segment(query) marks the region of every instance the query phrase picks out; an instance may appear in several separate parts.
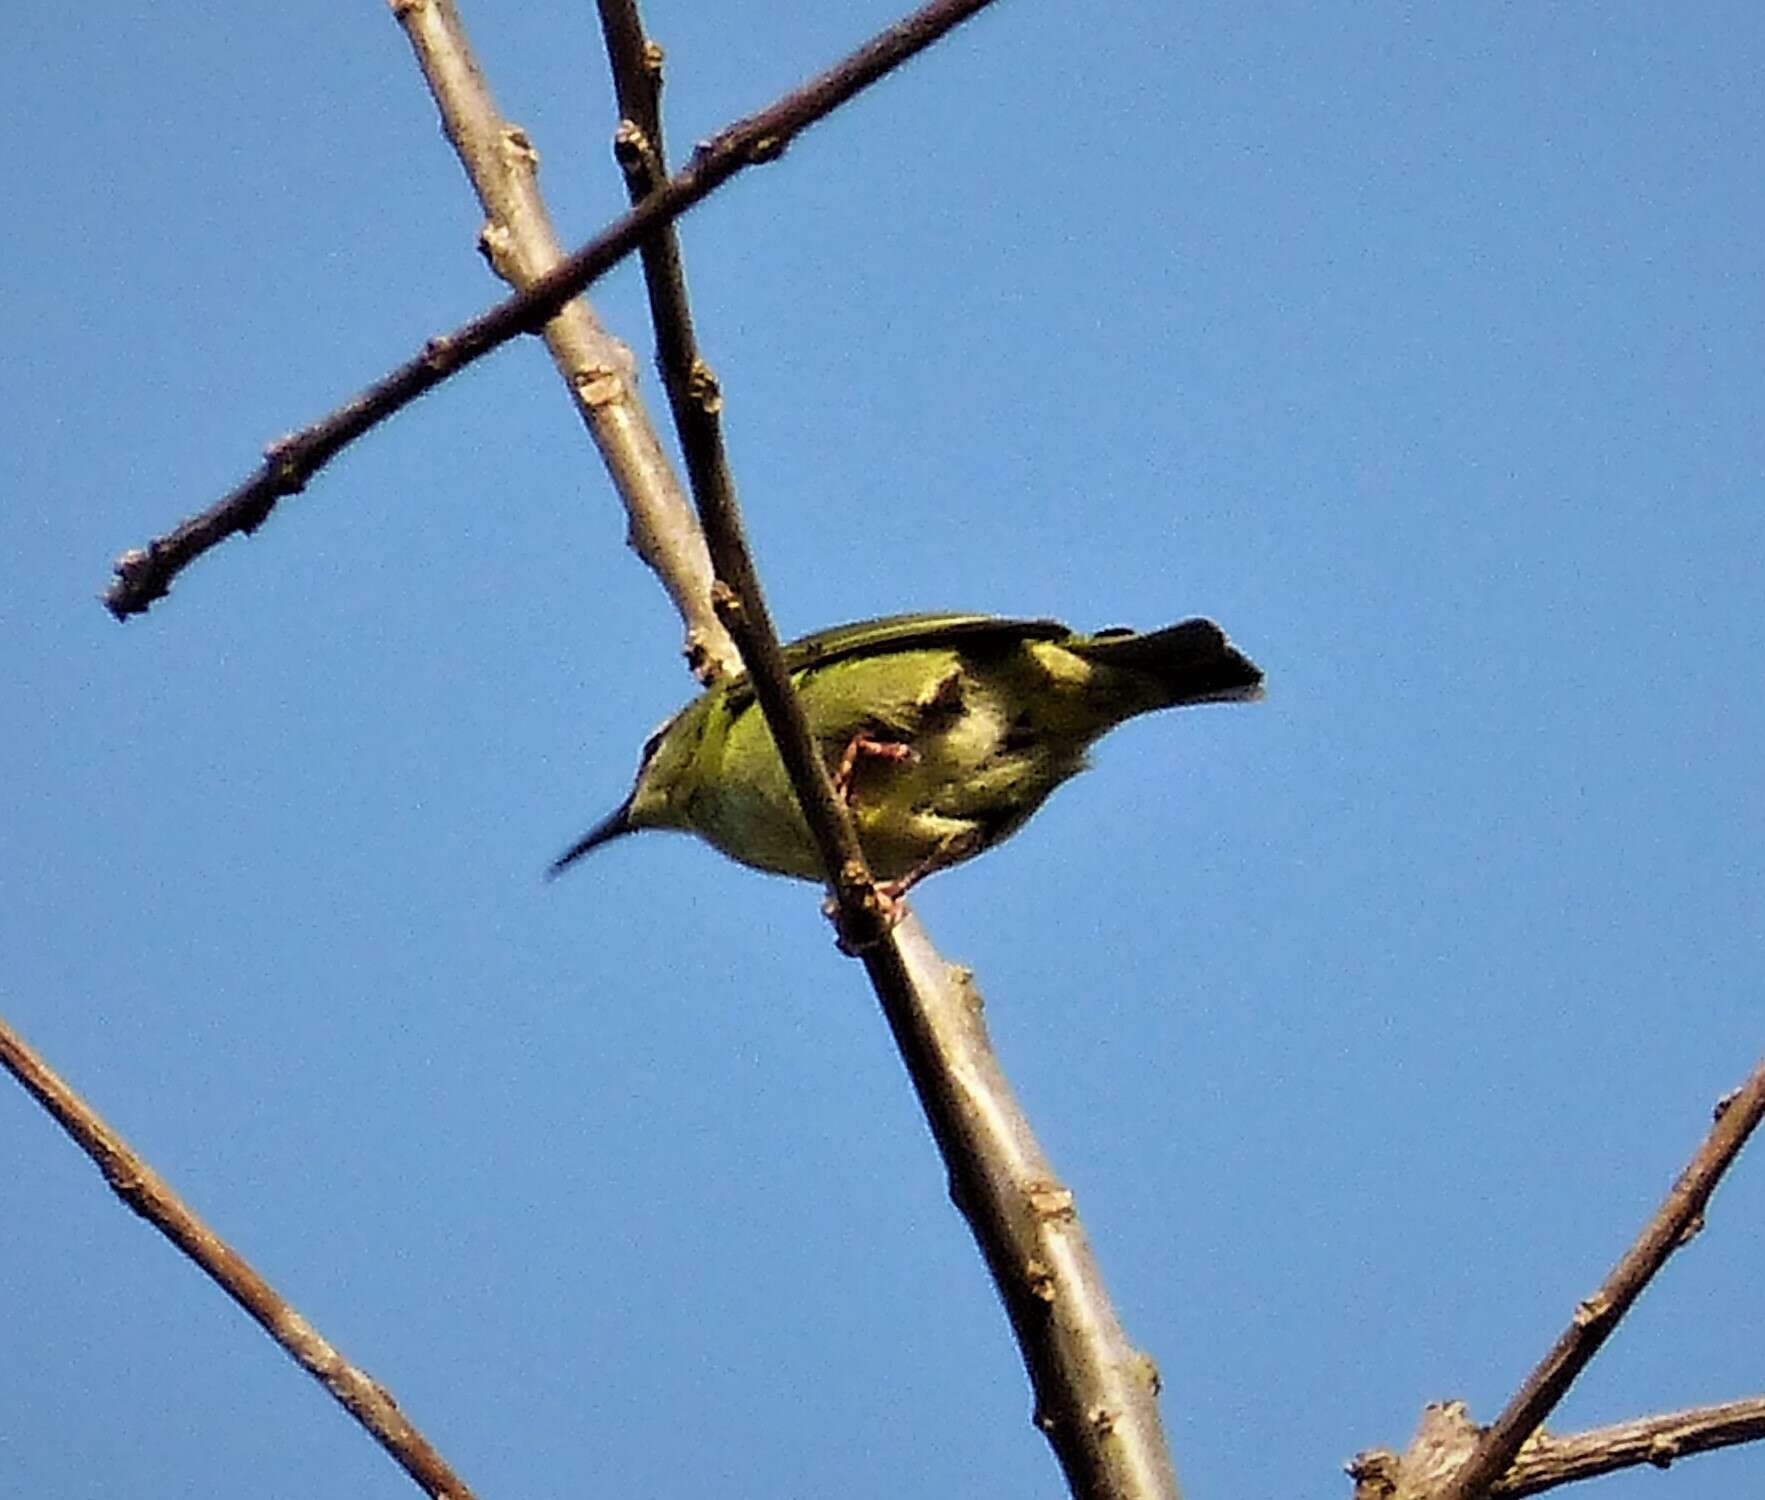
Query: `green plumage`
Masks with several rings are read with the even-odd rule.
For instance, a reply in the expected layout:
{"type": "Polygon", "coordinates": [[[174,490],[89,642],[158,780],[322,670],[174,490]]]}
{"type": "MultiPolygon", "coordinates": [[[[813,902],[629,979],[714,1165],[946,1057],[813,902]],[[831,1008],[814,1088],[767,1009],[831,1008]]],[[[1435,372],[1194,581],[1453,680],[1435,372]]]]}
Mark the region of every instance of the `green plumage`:
{"type": "MultiPolygon", "coordinates": [[[[784,654],[813,736],[847,798],[874,875],[901,888],[933,870],[973,856],[1016,831],[1060,783],[1084,768],[1087,746],[1121,721],[1163,707],[1260,697],[1262,674],[1209,620],[1191,620],[1147,635],[1122,630],[1081,637],[1054,621],[1009,620],[977,615],[906,615],[833,628],[788,645],[784,654]]],[[[553,864],[554,874],[602,841],[653,826],[693,832],[742,864],[817,881],[824,871],[745,674],[711,687],[666,724],[647,743],[635,785],[626,802],[553,864]]]]}

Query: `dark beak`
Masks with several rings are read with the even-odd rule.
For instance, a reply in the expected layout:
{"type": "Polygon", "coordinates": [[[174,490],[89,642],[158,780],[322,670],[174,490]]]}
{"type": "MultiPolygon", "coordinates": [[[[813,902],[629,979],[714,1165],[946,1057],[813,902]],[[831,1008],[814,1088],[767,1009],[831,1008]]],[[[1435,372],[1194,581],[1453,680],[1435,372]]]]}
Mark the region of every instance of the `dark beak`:
{"type": "Polygon", "coordinates": [[[599,845],[636,830],[628,820],[633,798],[629,796],[625,802],[597,824],[565,852],[550,864],[547,871],[547,879],[557,877],[570,865],[599,845]]]}

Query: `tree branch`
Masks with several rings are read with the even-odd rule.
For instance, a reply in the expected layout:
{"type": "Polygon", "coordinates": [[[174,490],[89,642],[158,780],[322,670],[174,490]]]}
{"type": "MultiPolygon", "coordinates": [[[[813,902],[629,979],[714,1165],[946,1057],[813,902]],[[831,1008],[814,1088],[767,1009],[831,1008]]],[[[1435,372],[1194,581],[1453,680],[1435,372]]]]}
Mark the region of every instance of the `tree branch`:
{"type": "Polygon", "coordinates": [[[1715,1124],[1654,1215],[1596,1292],[1579,1304],[1569,1325],[1479,1442],[1472,1456],[1440,1493],[1440,1500],[1472,1500],[1487,1494],[1513,1463],[1523,1443],[1546,1419],[1668,1258],[1702,1228],[1704,1208],[1719,1181],[1765,1113],[1765,1063],[1763,1059],[1743,1085],[1716,1105],[1715,1124]]]}
{"type": "Polygon", "coordinates": [[[1427,1407],[1416,1437],[1400,1459],[1383,1449],[1362,1453],[1351,1466],[1358,1496],[1421,1500],[1482,1500],[1491,1495],[1523,1494],[1640,1462],[1664,1463],[1672,1457],[1760,1437],[1756,1402],[1652,1418],[1567,1439],[1548,1438],[1541,1426],[1668,1258],[1703,1229],[1705,1208],[1717,1185],[1765,1114],[1765,1060],[1761,1060],[1741,1087],[1717,1101],[1714,1124],[1658,1208],[1599,1288],[1579,1305],[1566,1329],[1491,1426],[1481,1430],[1471,1423],[1460,1402],[1427,1407]],[[1596,1449],[1602,1432],[1615,1454],[1602,1456],[1596,1449]]]}
{"type": "Polygon", "coordinates": [[[725,128],[695,151],[690,162],[657,192],[513,296],[446,335],[431,338],[420,353],[317,422],[269,445],[262,466],[213,506],[115,562],[115,577],[102,601],[119,621],[147,609],[191,562],[232,535],[256,531],[283,496],[296,494],[345,446],[458,371],[520,333],[539,331],[569,301],[620,261],[657,228],[693,207],[746,167],[776,159],[800,132],[927,47],[991,0],[934,0],[870,40],[835,66],[758,113],[725,128]]]}
{"type": "MultiPolygon", "coordinates": [[[[992,1052],[971,977],[943,961],[912,916],[891,932],[844,800],[836,794],[790,682],[745,538],[722,437],[720,388],[696,343],[677,238],[670,224],[643,241],[643,259],[661,370],[718,579],[720,613],[732,632],[828,873],[844,946],[862,957],[949,1173],[952,1197],[970,1225],[1010,1317],[1036,1396],[1036,1422],[1048,1436],[1075,1496],[1176,1500],[1177,1488],[1159,1418],[1156,1368],[1129,1341],[1113,1309],[1069,1191],[1056,1177],[992,1052]]],[[[623,116],[615,147],[635,205],[666,189],[659,114],[660,50],[646,40],[633,0],[597,0],[623,116]]]]}
{"type": "MultiPolygon", "coordinates": [[[[543,337],[583,419],[595,441],[629,517],[629,542],[660,579],[686,626],[686,656],[696,675],[707,682],[735,665],[735,649],[710,606],[711,565],[701,533],[636,389],[635,363],[629,349],[602,327],[585,297],[572,298],[543,329],[543,337]]],[[[502,118],[472,54],[454,0],[393,0],[393,11],[404,30],[439,109],[445,130],[488,218],[479,243],[494,270],[519,293],[565,258],[536,183],[538,155],[525,133],[502,118]]]]}
{"type": "Polygon", "coordinates": [[[317,1380],[434,1500],[471,1500],[471,1491],[403,1414],[391,1394],[326,1341],[250,1264],[203,1222],[140,1156],[6,1024],[0,1021],[0,1061],[96,1165],[121,1201],[165,1236],[231,1297],[291,1358],[317,1380]]]}
{"type": "Polygon", "coordinates": [[[1563,1437],[1553,1437],[1539,1430],[1523,1447],[1511,1468],[1496,1487],[1496,1495],[1517,1499],[1565,1484],[1644,1464],[1664,1469],[1681,1458],[1765,1438],[1765,1395],[1714,1405],[1640,1418],[1563,1437]]]}
{"type": "MultiPolygon", "coordinates": [[[[1538,1428],[1524,1443],[1511,1466],[1489,1493],[1504,1500],[1537,1494],[1559,1486],[1646,1464],[1665,1469],[1680,1458],[1765,1438],[1765,1397],[1752,1397],[1728,1403],[1648,1416],[1562,1437],[1538,1428]]],[[[1431,1500],[1474,1449],[1483,1431],[1471,1421],[1462,1402],[1432,1403],[1424,1412],[1418,1432],[1402,1457],[1385,1449],[1362,1452],[1346,1467],[1355,1482],[1355,1500],[1431,1500]]]]}

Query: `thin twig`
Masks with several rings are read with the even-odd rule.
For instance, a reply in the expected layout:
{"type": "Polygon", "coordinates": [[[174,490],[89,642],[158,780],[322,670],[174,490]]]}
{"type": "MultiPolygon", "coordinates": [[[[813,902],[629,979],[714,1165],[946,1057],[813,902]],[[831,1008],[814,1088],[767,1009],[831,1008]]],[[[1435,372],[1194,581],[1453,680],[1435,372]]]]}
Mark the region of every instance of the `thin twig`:
{"type": "Polygon", "coordinates": [[[471,1491],[403,1414],[389,1392],[341,1355],[252,1267],[197,1216],[139,1155],[5,1023],[0,1021],[0,1061],[98,1167],[122,1202],[161,1232],[247,1312],[284,1351],[331,1393],[389,1454],[434,1500],[471,1500],[471,1491]]]}
{"type": "MultiPolygon", "coordinates": [[[[854,951],[878,940],[885,928],[885,914],[847,809],[838,797],[789,682],[766,601],[747,544],[722,435],[720,388],[697,346],[677,237],[670,223],[645,239],[642,249],[647,291],[657,336],[658,361],[719,586],[712,602],[736,643],[829,873],[844,940],[854,951]]],[[[666,172],[660,153],[657,54],[649,45],[631,0],[598,0],[624,121],[616,137],[616,150],[635,208],[664,191],[666,172]]]]}
{"type": "Polygon", "coordinates": [[[1664,1469],[1679,1459],[1765,1438],[1765,1395],[1722,1404],[1654,1415],[1561,1437],[1538,1433],[1524,1445],[1512,1467],[1494,1489],[1496,1495],[1516,1500],[1562,1485],[1645,1464],[1664,1469]]]}
{"type": "Polygon", "coordinates": [[[992,0],[935,0],[887,29],[822,74],[756,114],[730,125],[696,150],[690,162],[663,187],[520,292],[448,334],[431,339],[423,351],[314,424],[271,444],[261,467],[216,504],[153,541],[120,557],[103,603],[120,620],[147,609],[190,562],[232,535],[255,531],[284,496],[300,493],[316,472],[349,443],[456,372],[518,334],[538,331],[569,301],[625,257],[653,231],[688,210],[746,167],[776,159],[798,134],[987,5],[992,0]]]}
{"type": "MultiPolygon", "coordinates": [[[[1528,1438],[1506,1472],[1489,1493],[1504,1500],[1537,1494],[1555,1487],[1646,1464],[1664,1469],[1679,1459],[1765,1438],[1765,1397],[1751,1397],[1731,1402],[1647,1416],[1559,1437],[1540,1427],[1528,1438]]],[[[1461,1401],[1429,1404],[1415,1434],[1402,1456],[1385,1449],[1362,1452],[1346,1467],[1355,1481],[1355,1500],[1434,1500],[1473,1451],[1482,1434],[1461,1401]]]]}
{"type": "MultiPolygon", "coordinates": [[[[942,960],[910,914],[891,934],[844,801],[835,793],[786,672],[745,538],[721,436],[719,387],[696,345],[677,240],[670,225],[644,241],[644,263],[663,377],[719,582],[719,601],[828,872],[846,947],[861,954],[949,1172],[952,1196],[970,1224],[1008,1312],[1036,1393],[1036,1419],[1054,1447],[1074,1496],[1135,1500],[1176,1500],[1177,1488],[1158,1414],[1156,1370],[1128,1341],[1111,1304],[1069,1191],[1056,1177],[992,1052],[971,978],[942,960]]],[[[646,40],[633,0],[597,0],[623,116],[615,146],[635,204],[651,201],[665,178],[658,111],[660,50],[646,40]]]]}
{"type": "Polygon", "coordinates": [[[1539,1428],[1669,1256],[1702,1228],[1705,1206],[1717,1184],[1765,1113],[1765,1063],[1763,1059],[1743,1085],[1717,1105],[1714,1125],[1647,1225],[1596,1292],[1582,1302],[1560,1338],[1479,1440],[1471,1456],[1438,1492],[1438,1500],[1481,1500],[1506,1475],[1527,1439],[1539,1428]]]}

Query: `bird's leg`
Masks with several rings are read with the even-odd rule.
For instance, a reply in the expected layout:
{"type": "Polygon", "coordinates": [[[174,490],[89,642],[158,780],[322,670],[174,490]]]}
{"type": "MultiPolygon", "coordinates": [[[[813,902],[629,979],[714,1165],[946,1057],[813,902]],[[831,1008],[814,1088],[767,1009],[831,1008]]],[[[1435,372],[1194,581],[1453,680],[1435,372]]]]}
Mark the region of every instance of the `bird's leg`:
{"type": "MultiPolygon", "coordinates": [[[[916,883],[927,876],[976,852],[982,837],[979,828],[966,828],[945,838],[931,854],[903,876],[875,883],[874,887],[885,932],[893,929],[906,914],[905,893],[916,883]]],[[[857,956],[863,949],[849,940],[841,927],[838,902],[831,895],[823,902],[822,911],[835,924],[837,947],[848,956],[857,956]]]]}
{"type": "MultiPolygon", "coordinates": [[[[977,851],[981,841],[979,828],[970,827],[949,835],[924,859],[905,874],[894,879],[878,883],[877,888],[886,910],[897,906],[908,889],[932,873],[961,861],[977,851]]],[[[891,920],[891,927],[898,916],[891,920]]]]}
{"type": "Polygon", "coordinates": [[[865,757],[899,763],[903,763],[916,759],[916,753],[911,746],[900,742],[882,740],[860,730],[852,736],[832,774],[832,780],[835,791],[849,806],[854,804],[853,783],[860,758],[865,757]]]}

